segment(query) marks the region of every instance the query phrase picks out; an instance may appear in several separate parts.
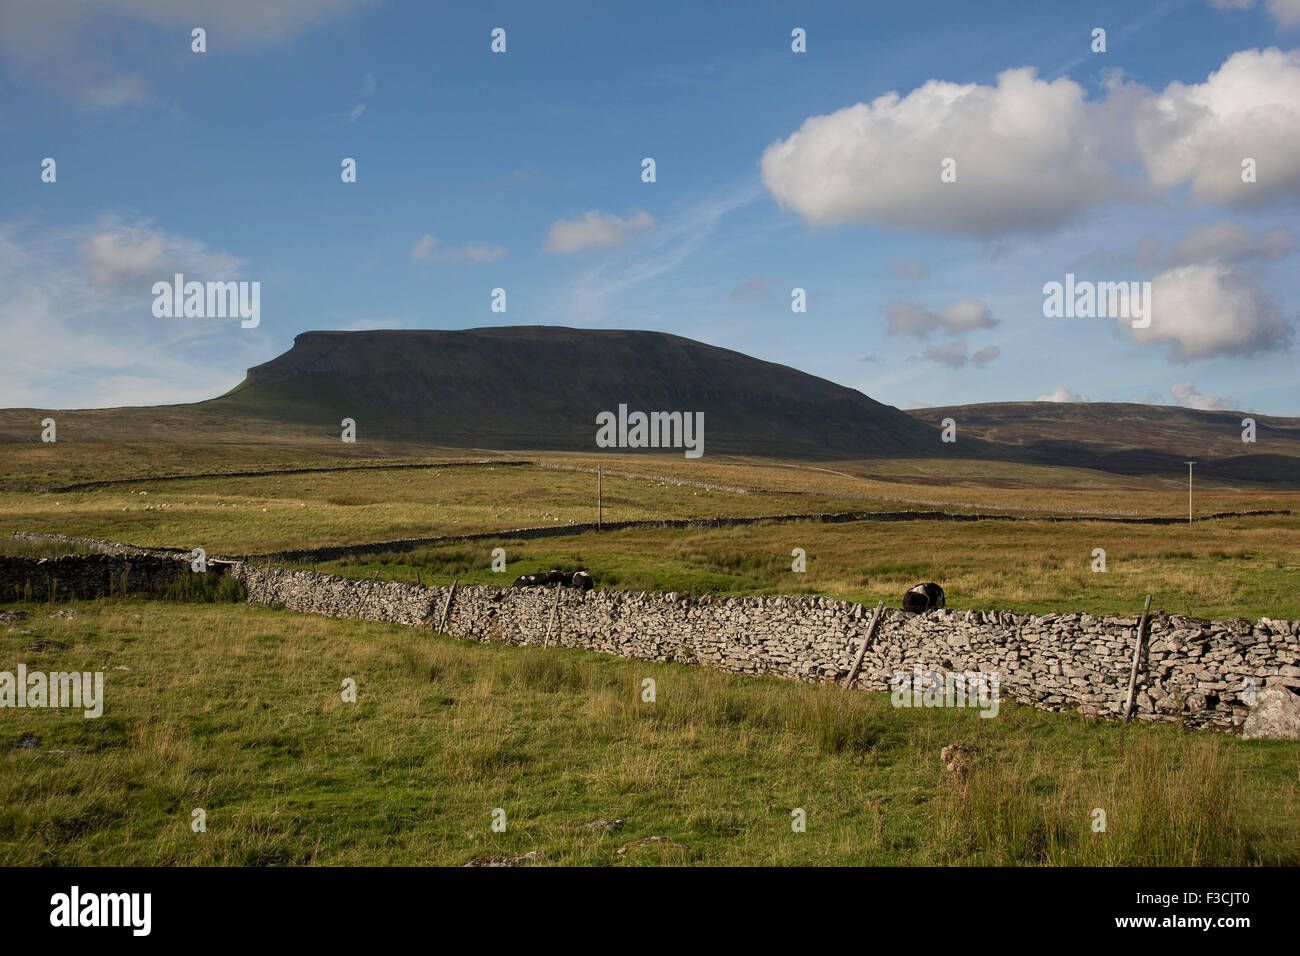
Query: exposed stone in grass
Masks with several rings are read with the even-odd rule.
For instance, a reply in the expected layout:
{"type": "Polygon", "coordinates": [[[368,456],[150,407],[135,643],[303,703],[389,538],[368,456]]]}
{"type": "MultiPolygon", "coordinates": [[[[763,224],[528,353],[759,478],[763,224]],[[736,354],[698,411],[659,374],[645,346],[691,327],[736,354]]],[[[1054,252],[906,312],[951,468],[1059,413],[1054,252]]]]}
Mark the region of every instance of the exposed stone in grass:
{"type": "Polygon", "coordinates": [[[1251,709],[1244,723],[1242,734],[1243,738],[1300,739],[1300,696],[1284,686],[1270,686],[1259,692],[1256,705],[1251,709]]]}
{"type": "Polygon", "coordinates": [[[609,831],[614,831],[622,828],[625,824],[624,819],[600,819],[588,823],[576,825],[568,825],[562,826],[562,829],[568,830],[587,829],[609,831]]]}
{"type": "Polygon", "coordinates": [[[528,863],[543,857],[542,851],[536,850],[517,857],[500,856],[496,857],[475,859],[463,865],[466,867],[509,867],[528,863]]]}
{"type": "Polygon", "coordinates": [[[626,855],[629,850],[641,847],[652,846],[690,850],[687,846],[676,842],[665,836],[652,836],[627,843],[617,851],[618,855],[626,855]]]}

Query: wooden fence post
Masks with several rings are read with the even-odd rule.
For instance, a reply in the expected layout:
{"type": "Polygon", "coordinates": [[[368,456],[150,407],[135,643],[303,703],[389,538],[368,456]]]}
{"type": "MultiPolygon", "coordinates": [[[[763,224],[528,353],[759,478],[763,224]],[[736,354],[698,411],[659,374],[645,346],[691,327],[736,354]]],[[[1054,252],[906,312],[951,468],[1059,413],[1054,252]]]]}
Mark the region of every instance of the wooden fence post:
{"type": "Polygon", "coordinates": [[[866,633],[863,638],[848,675],[843,684],[844,690],[849,688],[857,674],[869,643],[873,635],[884,608],[884,602],[882,599],[875,608],[866,633]]]}
{"type": "Polygon", "coordinates": [[[438,629],[440,633],[445,633],[445,628],[458,582],[458,577],[454,579],[446,600],[438,629]]]}
{"type": "Polygon", "coordinates": [[[555,590],[555,597],[549,618],[543,645],[544,648],[549,646],[549,641],[556,618],[562,585],[557,582],[555,590]]]}
{"type": "Polygon", "coordinates": [[[1125,723],[1129,722],[1133,708],[1136,684],[1140,658],[1142,650],[1145,630],[1148,620],[1148,614],[1152,598],[1152,594],[1147,594],[1137,633],[1126,700],[1122,718],[1125,723]]]}

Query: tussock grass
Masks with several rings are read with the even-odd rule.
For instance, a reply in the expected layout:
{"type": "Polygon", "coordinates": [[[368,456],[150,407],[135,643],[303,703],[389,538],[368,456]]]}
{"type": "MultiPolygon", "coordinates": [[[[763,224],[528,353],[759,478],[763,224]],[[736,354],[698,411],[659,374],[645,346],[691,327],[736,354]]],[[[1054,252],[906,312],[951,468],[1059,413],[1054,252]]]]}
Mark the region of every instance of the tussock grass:
{"type": "Polygon", "coordinates": [[[0,631],[0,658],[32,668],[104,670],[106,706],[99,721],[56,710],[7,710],[0,728],[0,864],[120,865],[460,864],[476,858],[543,851],[546,865],[720,864],[1300,864],[1300,744],[1241,740],[1168,726],[1105,724],[1003,703],[998,718],[982,719],[973,710],[893,709],[887,695],[610,657],[575,649],[479,645],[400,627],[314,617],[234,604],[131,600],[26,605],[23,629],[0,631]],[[939,756],[943,746],[969,740],[981,753],[963,793],[952,789],[939,756]],[[583,823],[617,817],[628,823],[616,833],[582,829],[583,823]],[[653,844],[616,852],[623,844],[655,835],[684,846],[653,844]],[[807,833],[792,833],[790,812],[799,807],[809,815],[807,833]],[[1107,834],[1089,830],[1092,808],[1107,809],[1107,834]],[[190,831],[192,809],[207,810],[208,832],[190,831]],[[357,703],[341,700],[343,678],[357,681],[357,703]],[[494,807],[507,812],[506,833],[489,828],[494,807]],[[645,678],[656,681],[655,703],[640,699],[645,678]],[[34,751],[13,746],[27,733],[42,740],[34,751]]]}
{"type": "Polygon", "coordinates": [[[1058,775],[1039,753],[1023,750],[1007,761],[980,760],[963,786],[946,780],[936,802],[945,861],[995,864],[1195,866],[1246,865],[1270,859],[1267,828],[1251,810],[1252,797],[1245,772],[1232,757],[1233,741],[1210,736],[1191,737],[1180,747],[1170,751],[1139,731],[1113,763],[1097,768],[1082,754],[1058,775]],[[1104,831],[1094,830],[1097,810],[1104,811],[1104,831]]]}

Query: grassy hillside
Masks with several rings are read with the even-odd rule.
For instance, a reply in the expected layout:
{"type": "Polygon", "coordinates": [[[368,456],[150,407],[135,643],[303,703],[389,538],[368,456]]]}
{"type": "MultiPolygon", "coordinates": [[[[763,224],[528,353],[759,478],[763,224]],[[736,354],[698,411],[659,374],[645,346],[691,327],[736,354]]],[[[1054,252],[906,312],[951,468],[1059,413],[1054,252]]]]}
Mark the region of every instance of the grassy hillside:
{"type": "Polygon", "coordinates": [[[1172,406],[1095,402],[1065,403],[1043,402],[977,404],[912,410],[908,412],[922,422],[950,417],[958,422],[958,431],[1008,450],[1007,455],[1027,462],[1085,467],[1119,474],[1146,475],[1177,473],[1187,459],[1198,459],[1197,474],[1213,480],[1270,482],[1300,487],[1300,420],[1230,411],[1204,411],[1172,406]],[[1249,416],[1256,422],[1256,442],[1242,442],[1243,420],[1249,416]]]}

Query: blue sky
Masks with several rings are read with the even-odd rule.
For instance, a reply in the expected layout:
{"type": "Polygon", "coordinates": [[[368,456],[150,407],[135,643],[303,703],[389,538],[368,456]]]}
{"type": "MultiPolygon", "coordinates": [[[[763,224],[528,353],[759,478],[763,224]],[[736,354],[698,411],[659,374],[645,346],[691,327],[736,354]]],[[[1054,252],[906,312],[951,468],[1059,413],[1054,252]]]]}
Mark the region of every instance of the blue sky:
{"type": "Polygon", "coordinates": [[[190,0],[0,0],[0,406],[69,407],[196,401],[224,392],[306,330],[543,324],[670,331],[815,373],[901,407],[1040,398],[1143,401],[1300,415],[1292,331],[1297,309],[1295,231],[1300,164],[1300,0],[1189,0],[1169,3],[651,4],[443,4],[373,0],[190,0]],[[1098,281],[1153,281],[1153,327],[1140,333],[1111,318],[1045,319],[1042,286],[1070,272],[1098,281]],[[260,281],[261,325],[242,329],[238,320],[154,318],[151,285],[178,271],[192,279],[260,281]],[[342,158],[357,160],[357,183],[340,181],[342,158]],[[1240,183],[1241,158],[1256,160],[1257,181],[1240,183]],[[206,29],[207,52],[191,52],[191,28],[206,29]],[[491,30],[506,29],[506,52],[491,52],[491,30]],[[793,288],[806,290],[807,312],[791,312],[793,288]],[[956,182],[940,182],[942,159],[955,159],[956,182]],[[642,158],[655,158],[657,181],[642,182],[642,158]],[[490,311],[496,287],[507,290],[507,312],[490,311]],[[41,181],[43,158],[56,159],[57,181],[41,181]],[[793,28],[806,30],[806,53],[791,51],[793,28]],[[1106,29],[1106,52],[1091,51],[1096,27],[1106,29]]]}

